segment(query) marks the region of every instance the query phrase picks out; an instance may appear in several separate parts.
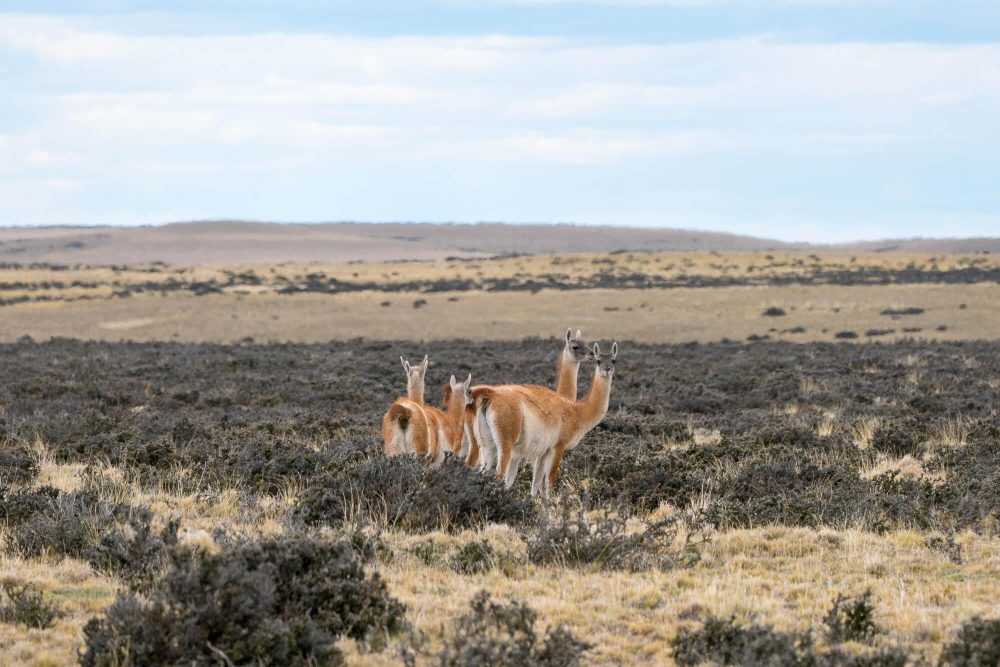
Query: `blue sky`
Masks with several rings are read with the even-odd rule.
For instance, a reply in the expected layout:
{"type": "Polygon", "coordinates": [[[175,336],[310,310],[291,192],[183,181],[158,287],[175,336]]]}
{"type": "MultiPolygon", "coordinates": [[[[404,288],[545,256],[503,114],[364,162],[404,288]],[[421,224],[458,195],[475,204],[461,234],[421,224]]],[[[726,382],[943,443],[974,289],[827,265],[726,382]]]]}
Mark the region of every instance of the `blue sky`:
{"type": "Polygon", "coordinates": [[[361,220],[576,222],[724,230],[790,240],[838,241],[906,236],[1000,236],[1000,11],[993,2],[872,0],[421,0],[403,2],[182,0],[177,2],[0,0],[0,224],[145,224],[212,218],[294,221],[361,220]]]}

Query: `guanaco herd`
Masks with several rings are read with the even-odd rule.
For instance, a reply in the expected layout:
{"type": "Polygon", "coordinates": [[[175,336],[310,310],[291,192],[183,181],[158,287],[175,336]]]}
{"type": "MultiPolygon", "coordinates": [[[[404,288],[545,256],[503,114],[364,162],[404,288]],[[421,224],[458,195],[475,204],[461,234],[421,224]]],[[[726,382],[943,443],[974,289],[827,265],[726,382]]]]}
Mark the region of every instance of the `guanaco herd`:
{"type": "Polygon", "coordinates": [[[615,341],[609,353],[602,353],[597,342],[588,347],[579,330],[574,334],[569,328],[557,367],[556,390],[532,384],[484,385],[471,386],[471,374],[461,383],[453,375],[443,389],[445,411],[426,404],[424,399],[425,379],[429,363],[427,355],[415,366],[400,356],[407,379],[407,396],[399,398],[390,405],[383,418],[382,424],[385,452],[390,456],[406,453],[424,455],[436,462],[442,461],[447,451],[456,454],[469,466],[484,472],[494,471],[508,488],[514,485],[521,461],[529,461],[532,467],[532,495],[550,496],[562,457],[603,419],[607,412],[618,347],[615,341]],[[577,401],[577,383],[580,364],[585,361],[597,362],[589,392],[577,401]]]}

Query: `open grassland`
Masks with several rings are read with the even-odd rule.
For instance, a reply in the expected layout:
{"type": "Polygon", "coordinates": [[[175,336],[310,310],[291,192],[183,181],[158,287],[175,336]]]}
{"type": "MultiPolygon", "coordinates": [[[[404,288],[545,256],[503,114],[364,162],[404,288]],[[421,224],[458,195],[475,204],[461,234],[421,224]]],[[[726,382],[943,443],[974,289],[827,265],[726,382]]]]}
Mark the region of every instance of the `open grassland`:
{"type": "MultiPolygon", "coordinates": [[[[520,341],[366,342],[264,345],[47,342],[0,345],[0,514],[5,520],[0,580],[34,584],[58,614],[47,628],[29,629],[15,619],[0,624],[0,663],[68,664],[83,650],[85,665],[112,661],[125,640],[138,665],[174,650],[173,660],[215,665],[255,654],[263,663],[295,664],[294,656],[323,655],[325,663],[398,664],[406,651],[421,664],[464,643],[456,635],[478,590],[504,602],[512,595],[535,610],[538,636],[560,624],[592,647],[582,654],[586,664],[693,664],[691,644],[678,639],[732,616],[739,627],[774,626],[754,636],[755,650],[786,651],[771,664],[804,664],[808,655],[823,655],[826,664],[848,665],[857,656],[884,655],[912,663],[946,656],[972,616],[1000,617],[1000,381],[1000,346],[993,342],[791,343],[657,345],[623,342],[608,417],[565,460],[551,505],[530,500],[525,469],[512,491],[449,460],[438,469],[405,457],[384,459],[377,427],[383,409],[404,386],[397,356],[431,354],[429,386],[471,371],[476,382],[552,382],[558,339],[520,341]],[[854,599],[871,589],[872,623],[854,634],[824,621],[838,593],[854,599]],[[809,650],[796,632],[814,630],[809,650]],[[345,553],[332,541],[344,538],[352,545],[345,553]],[[281,579],[291,563],[299,578],[281,579]]],[[[566,638],[545,645],[563,657],[574,654],[566,638]]],[[[607,323],[583,332],[597,337],[610,330],[607,323]]],[[[497,648],[481,637],[475,648],[497,648]]]]}
{"type": "Polygon", "coordinates": [[[177,267],[167,266],[80,268],[10,265],[0,271],[0,340],[12,341],[26,335],[41,340],[56,336],[101,340],[161,340],[233,342],[244,340],[314,342],[355,337],[433,339],[443,335],[482,340],[518,339],[562,330],[569,321],[592,329],[614,319],[618,336],[648,342],[716,341],[726,339],[810,341],[927,338],[946,340],[995,338],[1000,312],[1000,265],[993,255],[824,254],[747,253],[625,253],[505,257],[497,259],[328,265],[303,264],[177,267]]]}

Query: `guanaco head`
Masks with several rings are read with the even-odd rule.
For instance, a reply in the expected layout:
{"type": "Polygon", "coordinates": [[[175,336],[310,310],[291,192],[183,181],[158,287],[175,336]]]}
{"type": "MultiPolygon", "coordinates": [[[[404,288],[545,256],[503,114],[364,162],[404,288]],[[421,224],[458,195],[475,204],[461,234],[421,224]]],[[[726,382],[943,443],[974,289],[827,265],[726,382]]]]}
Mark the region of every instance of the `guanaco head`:
{"type": "Polygon", "coordinates": [[[570,362],[579,363],[585,360],[593,360],[590,348],[583,338],[579,328],[574,335],[572,329],[568,327],[565,336],[564,358],[570,362]]]}
{"type": "Polygon", "coordinates": [[[422,361],[416,365],[411,365],[408,360],[401,356],[400,360],[407,376],[407,381],[408,391],[418,389],[422,396],[424,389],[424,380],[429,363],[428,357],[426,354],[422,361]]]}
{"type": "Polygon", "coordinates": [[[470,390],[471,386],[471,372],[464,382],[458,382],[453,374],[450,378],[449,383],[450,390],[453,394],[462,396],[463,400],[463,405],[470,405],[473,401],[470,390]]]}
{"type": "Polygon", "coordinates": [[[609,379],[613,377],[618,348],[618,343],[613,341],[610,353],[601,353],[598,343],[594,343],[591,349],[594,358],[597,362],[597,371],[600,377],[609,379]]]}

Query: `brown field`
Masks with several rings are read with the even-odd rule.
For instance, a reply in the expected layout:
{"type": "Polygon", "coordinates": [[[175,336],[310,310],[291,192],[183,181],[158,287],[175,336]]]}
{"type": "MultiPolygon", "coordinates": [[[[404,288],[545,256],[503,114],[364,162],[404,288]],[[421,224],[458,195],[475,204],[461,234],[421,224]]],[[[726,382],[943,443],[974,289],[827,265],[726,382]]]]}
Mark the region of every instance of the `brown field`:
{"type": "Polygon", "coordinates": [[[528,336],[550,336],[572,323],[589,330],[613,325],[620,338],[651,342],[743,340],[750,336],[797,341],[833,340],[837,332],[854,331],[858,340],[890,340],[906,336],[946,340],[995,338],[1000,314],[1000,284],[991,281],[971,284],[909,283],[882,285],[856,284],[779,284],[814,272],[877,271],[901,274],[910,268],[948,272],[972,267],[994,270],[1000,263],[993,255],[946,255],[741,252],[735,253],[697,252],[557,255],[474,260],[339,264],[304,264],[62,269],[13,267],[0,269],[0,299],[32,299],[0,308],[0,340],[15,340],[24,334],[40,340],[55,336],[102,340],[162,340],[231,342],[250,337],[257,341],[319,341],[357,337],[429,339],[448,337],[513,340],[528,336]],[[664,281],[759,280],[762,284],[655,289],[586,288],[495,291],[449,288],[450,282],[513,280],[555,275],[567,286],[593,277],[596,272],[616,280],[639,272],[664,281]],[[278,289],[318,276],[377,288],[329,293],[306,291],[279,295],[278,289]],[[435,291],[385,291],[386,286],[410,283],[436,284],[435,291]],[[185,286],[215,281],[219,290],[198,297],[185,286]],[[123,286],[149,283],[160,286],[116,298],[123,286]],[[922,308],[924,313],[894,317],[881,314],[884,309],[922,308]],[[783,317],[765,317],[762,313],[771,306],[785,310],[783,317]],[[226,284],[234,276],[254,276],[253,283],[226,284]],[[163,291],[162,286],[171,281],[186,288],[163,291]]]}

